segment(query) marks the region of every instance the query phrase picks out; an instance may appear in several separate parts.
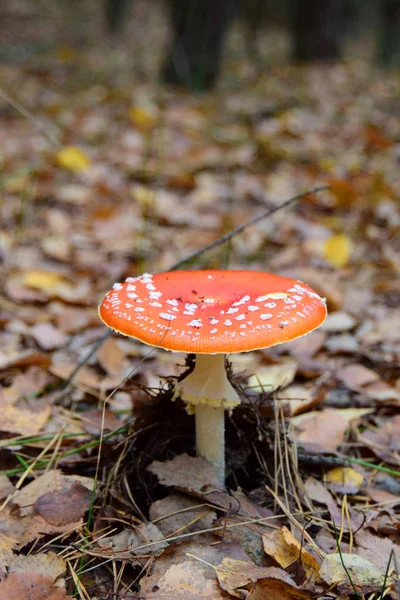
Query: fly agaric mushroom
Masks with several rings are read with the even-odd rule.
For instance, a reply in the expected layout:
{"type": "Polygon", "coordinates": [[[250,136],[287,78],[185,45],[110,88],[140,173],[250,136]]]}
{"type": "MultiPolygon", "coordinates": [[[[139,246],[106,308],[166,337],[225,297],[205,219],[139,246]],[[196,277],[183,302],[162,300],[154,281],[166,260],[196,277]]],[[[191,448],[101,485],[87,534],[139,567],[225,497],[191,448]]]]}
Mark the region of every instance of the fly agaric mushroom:
{"type": "Polygon", "coordinates": [[[224,444],[224,410],[231,410],[240,403],[238,394],[228,380],[225,368],[225,354],[249,351],[268,347],[295,339],[316,329],[326,318],[326,303],[311,288],[299,281],[263,272],[249,271],[200,270],[196,271],[176,271],[125,279],[125,283],[116,283],[100,305],[99,314],[104,323],[121,334],[133,337],[147,344],[169,350],[196,354],[195,369],[178,386],[177,393],[195,411],[197,453],[214,465],[220,480],[224,485],[225,471],[224,444]]]}

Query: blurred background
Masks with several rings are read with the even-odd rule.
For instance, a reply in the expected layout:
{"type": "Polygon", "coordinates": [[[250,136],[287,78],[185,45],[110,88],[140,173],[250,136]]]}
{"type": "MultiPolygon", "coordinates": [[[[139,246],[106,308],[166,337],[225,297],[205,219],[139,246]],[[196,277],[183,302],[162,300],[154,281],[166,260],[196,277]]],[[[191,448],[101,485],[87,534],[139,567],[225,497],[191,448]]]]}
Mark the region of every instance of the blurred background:
{"type": "Polygon", "coordinates": [[[398,0],[246,0],[31,0],[9,0],[0,6],[0,57],[5,62],[40,61],[58,52],[60,62],[75,62],[80,51],[91,49],[97,56],[95,68],[123,66],[130,69],[132,75],[148,81],[159,76],[166,81],[199,90],[208,89],[216,85],[222,61],[221,79],[237,76],[234,63],[246,59],[247,75],[261,72],[278,63],[302,61],[307,62],[360,58],[385,66],[397,66],[400,61],[400,5],[398,0]]]}

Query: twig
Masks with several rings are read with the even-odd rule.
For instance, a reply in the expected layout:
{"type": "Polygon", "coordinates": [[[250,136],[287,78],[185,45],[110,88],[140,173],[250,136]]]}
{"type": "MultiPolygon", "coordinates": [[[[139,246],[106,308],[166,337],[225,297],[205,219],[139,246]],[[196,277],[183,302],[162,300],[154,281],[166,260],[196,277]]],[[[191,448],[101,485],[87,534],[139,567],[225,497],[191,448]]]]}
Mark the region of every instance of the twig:
{"type": "Polygon", "coordinates": [[[49,140],[51,144],[57,148],[61,147],[55,135],[49,130],[48,126],[33,114],[19,102],[10,96],[7,92],[0,88],[0,96],[8,103],[18,112],[37,127],[40,132],[49,140]]]}
{"type": "MultiPolygon", "coordinates": [[[[239,234],[247,228],[256,223],[268,217],[285,208],[308,195],[328,189],[331,186],[325,185],[313,188],[288,199],[281,204],[251,219],[209,244],[194,252],[185,258],[177,262],[170,267],[171,271],[176,270],[186,263],[198,257],[209,250],[214,248],[232,239],[234,236],[239,234]]],[[[64,383],[63,390],[70,384],[77,373],[97,351],[101,346],[113,333],[111,330],[104,334],[104,336],[98,340],[89,352],[77,365],[64,383]]]]}
{"type": "Polygon", "coordinates": [[[328,189],[331,186],[325,185],[310,189],[310,190],[300,193],[295,196],[288,199],[281,204],[251,219],[209,244],[194,252],[185,258],[174,264],[170,269],[172,271],[177,269],[186,263],[196,258],[209,250],[213,249],[226,242],[249,227],[285,208],[308,195],[328,189]]]}

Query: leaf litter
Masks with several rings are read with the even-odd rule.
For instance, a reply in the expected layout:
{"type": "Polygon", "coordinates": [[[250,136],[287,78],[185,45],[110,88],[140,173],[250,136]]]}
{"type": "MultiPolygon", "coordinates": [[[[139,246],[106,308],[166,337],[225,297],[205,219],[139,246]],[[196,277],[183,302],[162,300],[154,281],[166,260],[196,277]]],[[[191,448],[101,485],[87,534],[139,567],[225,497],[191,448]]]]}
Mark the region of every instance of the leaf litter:
{"type": "Polygon", "coordinates": [[[2,229],[0,251],[3,267],[0,312],[1,433],[0,596],[5,599],[30,594],[33,599],[128,597],[198,600],[235,597],[252,600],[398,598],[400,463],[399,455],[400,347],[398,320],[399,281],[397,141],[400,131],[392,109],[400,90],[395,76],[378,74],[362,61],[327,67],[273,69],[243,89],[222,88],[218,95],[197,98],[139,83],[133,87],[123,67],[112,82],[99,47],[49,54],[39,68],[34,55],[24,64],[0,65],[3,86],[49,127],[45,134],[1,98],[2,229]],[[305,280],[328,300],[329,318],[319,331],[284,346],[234,358],[233,380],[244,402],[227,420],[227,489],[221,489],[209,465],[194,456],[194,427],[179,400],[172,402],[172,384],[187,368],[184,357],[167,354],[103,332],[95,307],[114,281],[143,272],[167,270],[190,257],[190,267],[261,269],[305,280]],[[326,184],[329,189],[307,195],[281,210],[279,204],[303,191],[326,184]],[[69,70],[69,59],[92,76],[83,82],[69,70]],[[241,231],[241,225],[270,210],[277,212],[241,231]],[[229,248],[214,243],[233,229],[229,248]],[[93,51],[99,60],[93,71],[93,51]]]}

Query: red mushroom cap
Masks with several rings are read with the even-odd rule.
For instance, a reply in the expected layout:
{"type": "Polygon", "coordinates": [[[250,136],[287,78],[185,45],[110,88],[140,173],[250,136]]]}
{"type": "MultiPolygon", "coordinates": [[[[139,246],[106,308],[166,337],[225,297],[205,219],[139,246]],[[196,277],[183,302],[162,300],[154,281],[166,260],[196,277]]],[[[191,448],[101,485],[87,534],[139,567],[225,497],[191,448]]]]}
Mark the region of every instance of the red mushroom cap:
{"type": "Polygon", "coordinates": [[[264,348],[292,340],[317,328],[326,318],[326,303],[311,288],[299,281],[263,272],[251,271],[198,270],[194,271],[175,271],[152,275],[147,274],[134,278],[129,278],[123,283],[117,283],[105,297],[99,308],[99,315],[105,324],[122,334],[133,337],[147,344],[169,350],[192,353],[232,353],[264,348]]]}

